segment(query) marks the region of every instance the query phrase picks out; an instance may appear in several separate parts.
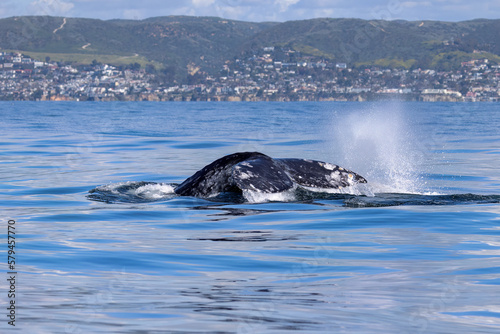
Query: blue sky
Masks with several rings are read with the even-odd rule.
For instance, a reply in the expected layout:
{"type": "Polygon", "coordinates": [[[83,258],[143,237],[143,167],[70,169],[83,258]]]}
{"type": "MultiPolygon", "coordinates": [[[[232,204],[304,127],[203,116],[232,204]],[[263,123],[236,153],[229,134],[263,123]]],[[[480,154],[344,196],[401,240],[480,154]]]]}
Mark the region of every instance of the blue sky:
{"type": "Polygon", "coordinates": [[[479,18],[500,19],[500,0],[435,0],[431,1],[419,0],[408,1],[402,0],[224,0],[70,0],[1,0],[0,5],[0,17],[5,17],[25,15],[44,15],[109,19],[117,18],[126,19],[141,19],[149,17],[173,15],[216,16],[232,19],[257,22],[266,21],[282,21],[306,19],[320,17],[350,17],[368,19],[386,19],[459,21],[479,18]]]}

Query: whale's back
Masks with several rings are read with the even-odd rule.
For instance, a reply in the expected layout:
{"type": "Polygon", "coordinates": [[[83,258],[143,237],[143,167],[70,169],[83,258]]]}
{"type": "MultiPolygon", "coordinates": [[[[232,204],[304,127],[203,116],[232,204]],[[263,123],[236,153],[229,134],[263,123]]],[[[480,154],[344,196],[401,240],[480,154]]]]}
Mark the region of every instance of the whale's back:
{"type": "Polygon", "coordinates": [[[353,172],[332,164],[319,161],[300,159],[274,159],[264,154],[257,152],[239,152],[221,158],[206,166],[187,179],[174,190],[177,194],[186,196],[207,197],[214,196],[222,192],[237,192],[250,191],[264,193],[277,193],[292,189],[295,183],[300,186],[312,188],[337,189],[350,186],[359,183],[367,183],[363,177],[353,172]]]}

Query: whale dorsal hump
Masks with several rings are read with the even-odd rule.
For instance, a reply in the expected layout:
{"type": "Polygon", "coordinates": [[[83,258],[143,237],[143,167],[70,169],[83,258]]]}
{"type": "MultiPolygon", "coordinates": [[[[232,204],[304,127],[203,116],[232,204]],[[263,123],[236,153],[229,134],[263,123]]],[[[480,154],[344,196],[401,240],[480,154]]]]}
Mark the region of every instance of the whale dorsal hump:
{"type": "Polygon", "coordinates": [[[234,171],[233,167],[241,162],[248,160],[256,159],[263,157],[273,160],[269,157],[259,152],[239,152],[222,157],[211,163],[200,170],[180,184],[175,190],[177,194],[185,196],[209,197],[221,192],[236,191],[240,191],[234,182],[233,171],[234,171]]]}
{"type": "Polygon", "coordinates": [[[367,182],[363,177],[351,171],[329,163],[303,159],[274,159],[264,154],[257,152],[240,152],[225,156],[206,166],[187,179],[174,190],[177,194],[186,196],[211,197],[223,192],[241,192],[246,190],[264,193],[275,193],[285,191],[293,188],[295,184],[305,187],[316,188],[337,189],[367,182]]]}

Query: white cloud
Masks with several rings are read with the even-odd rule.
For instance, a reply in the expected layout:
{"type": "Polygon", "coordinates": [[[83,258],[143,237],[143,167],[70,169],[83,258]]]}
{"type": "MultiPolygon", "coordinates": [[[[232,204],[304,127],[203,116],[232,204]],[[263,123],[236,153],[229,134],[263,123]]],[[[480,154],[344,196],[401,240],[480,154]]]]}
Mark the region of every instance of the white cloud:
{"type": "Polygon", "coordinates": [[[421,2],[423,1],[405,1],[400,3],[400,6],[404,8],[409,8],[422,7],[427,7],[432,6],[432,3],[427,1],[421,2]]]}
{"type": "Polygon", "coordinates": [[[280,11],[283,12],[287,10],[289,6],[293,5],[299,2],[301,0],[275,0],[276,4],[280,7],[280,11]]]}
{"type": "Polygon", "coordinates": [[[192,4],[196,7],[206,7],[210,6],[214,4],[215,0],[192,0],[192,4]]]}
{"type": "MultiPolygon", "coordinates": [[[[174,9],[167,14],[164,15],[179,15],[196,16],[200,16],[200,13],[196,11],[193,7],[180,7],[174,9]]],[[[159,16],[157,15],[151,15],[154,16],[159,16]]]]}
{"type": "Polygon", "coordinates": [[[62,0],[37,0],[30,3],[29,12],[36,15],[50,15],[57,16],[64,15],[68,13],[73,9],[74,5],[73,3],[61,1],[62,0]]]}
{"type": "Polygon", "coordinates": [[[216,14],[216,16],[218,16],[231,19],[239,19],[244,16],[250,14],[250,11],[244,9],[244,7],[232,6],[225,6],[223,7],[217,7],[216,14]]]}

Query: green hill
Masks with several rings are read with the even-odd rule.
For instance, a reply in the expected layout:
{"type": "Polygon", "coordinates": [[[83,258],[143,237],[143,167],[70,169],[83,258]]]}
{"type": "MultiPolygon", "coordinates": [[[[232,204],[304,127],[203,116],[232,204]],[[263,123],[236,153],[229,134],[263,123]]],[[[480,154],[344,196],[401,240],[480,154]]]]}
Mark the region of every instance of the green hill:
{"type": "Polygon", "coordinates": [[[357,19],[311,19],[313,20],[292,21],[273,26],[257,34],[242,49],[253,49],[268,45],[276,45],[283,46],[309,54],[315,55],[350,64],[350,66],[375,64],[388,66],[434,68],[456,67],[461,61],[477,57],[488,57],[496,61],[500,60],[500,33],[500,20],[478,20],[458,23],[427,21],[410,22],[406,21],[369,21],[357,19]],[[484,51],[481,56],[473,51],[484,51]]]}
{"type": "Polygon", "coordinates": [[[117,62],[136,62],[139,58],[160,63],[185,72],[188,64],[210,71],[219,67],[245,40],[274,24],[270,23],[255,23],[241,22],[209,17],[158,17],[140,21],[126,20],[112,20],[106,21],[90,19],[39,16],[37,17],[15,17],[0,20],[0,48],[4,50],[16,50],[26,53],[35,52],[39,56],[45,54],[55,60],[59,59],[79,62],[93,57],[98,60],[104,58],[109,60],[114,55],[117,62]]]}
{"type": "Polygon", "coordinates": [[[272,22],[256,23],[228,20],[215,17],[191,17],[179,16],[159,17],[142,20],[110,20],[106,21],[93,19],[34,16],[0,19],[0,49],[5,50],[14,50],[40,57],[48,56],[52,59],[85,63],[94,59],[118,64],[138,62],[142,64],[152,63],[175,69],[177,76],[184,77],[188,71],[202,70],[215,73],[225,61],[258,52],[264,46],[279,46],[294,49],[302,54],[320,57],[334,61],[347,63],[351,66],[377,65],[391,67],[449,69],[456,68],[462,61],[474,58],[487,58],[500,63],[500,20],[477,20],[462,22],[410,21],[390,21],[350,19],[315,19],[278,23],[272,22]]]}

